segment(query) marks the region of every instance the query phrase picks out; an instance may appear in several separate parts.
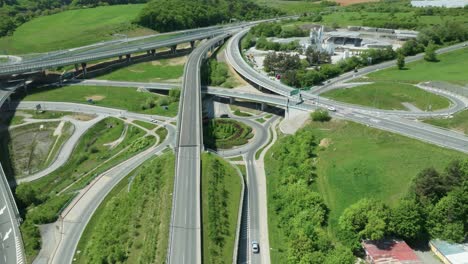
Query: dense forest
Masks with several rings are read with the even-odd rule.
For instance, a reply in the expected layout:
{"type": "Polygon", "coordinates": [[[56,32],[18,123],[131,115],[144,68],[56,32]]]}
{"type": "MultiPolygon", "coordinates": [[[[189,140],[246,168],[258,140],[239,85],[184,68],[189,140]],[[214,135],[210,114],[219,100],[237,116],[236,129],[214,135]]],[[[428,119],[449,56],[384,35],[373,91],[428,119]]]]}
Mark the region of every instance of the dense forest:
{"type": "Polygon", "coordinates": [[[143,26],[162,32],[191,28],[202,27],[235,20],[245,20],[258,19],[280,15],[280,12],[275,9],[265,7],[261,7],[251,1],[245,0],[154,0],[143,9],[140,15],[137,19],[137,23],[143,26]]]}

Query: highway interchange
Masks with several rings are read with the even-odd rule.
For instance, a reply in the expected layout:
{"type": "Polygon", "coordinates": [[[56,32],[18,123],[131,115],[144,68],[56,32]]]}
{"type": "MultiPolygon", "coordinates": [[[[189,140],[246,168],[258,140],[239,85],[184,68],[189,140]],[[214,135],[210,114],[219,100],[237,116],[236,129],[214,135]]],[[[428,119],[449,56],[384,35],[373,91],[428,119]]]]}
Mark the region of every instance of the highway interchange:
{"type": "MultiPolygon", "coordinates": [[[[451,114],[466,108],[466,98],[461,98],[456,95],[432,91],[441,94],[451,100],[452,104],[449,109],[431,112],[388,111],[356,106],[317,97],[322,92],[337,88],[338,84],[366,74],[373,71],[393,66],[395,62],[387,62],[361,69],[357,73],[347,73],[308,93],[303,91],[302,96],[306,101],[300,103],[298,98],[290,95],[292,89],[259,73],[244,61],[239,51],[239,42],[246,30],[236,33],[229,41],[226,51],[227,60],[239,74],[253,83],[278,95],[241,92],[213,87],[202,88],[200,82],[200,66],[208,51],[226,37],[225,33],[234,33],[242,29],[246,25],[238,25],[234,27],[219,28],[185,33],[168,40],[139,39],[137,44],[123,47],[109,48],[100,44],[97,49],[91,48],[76,52],[71,56],[58,53],[48,57],[0,67],[0,74],[15,74],[45,69],[46,68],[73,64],[117,56],[204,39],[211,38],[193,51],[185,67],[177,130],[169,128],[169,137],[157,147],[133,158],[114,170],[112,181],[105,184],[97,197],[90,196],[79,206],[68,208],[62,215],[65,220],[68,215],[82,214],[80,221],[62,221],[64,234],[56,252],[47,261],[51,263],[71,263],[80,236],[95,209],[115,184],[137,166],[170,145],[175,146],[176,158],[176,177],[173,196],[173,207],[168,255],[168,263],[201,263],[200,184],[200,154],[203,149],[201,130],[201,92],[218,96],[248,100],[307,111],[312,111],[319,107],[334,107],[337,111],[333,116],[415,138],[441,146],[468,153],[468,138],[462,134],[438,128],[415,121],[410,118],[426,117],[451,114]],[[80,210],[72,214],[73,210],[80,210]]],[[[258,196],[266,193],[257,189],[258,173],[255,167],[255,151],[267,142],[268,136],[263,132],[262,136],[251,144],[243,155],[247,169],[249,236],[248,241],[267,235],[261,223],[265,222],[266,215],[258,213],[267,206],[260,202],[258,196]]],[[[21,263],[23,256],[14,204],[8,196],[4,180],[1,185],[3,195],[0,199],[0,229],[4,248],[2,252],[4,259],[0,258],[0,263],[21,263]]],[[[49,110],[61,110],[79,112],[97,113],[101,115],[124,116],[146,121],[153,120],[155,116],[142,115],[121,110],[86,105],[56,102],[21,102],[17,109],[32,109],[39,103],[49,110]]],[[[87,80],[79,84],[112,86],[143,87],[147,89],[166,90],[174,87],[160,84],[98,81],[87,80]]],[[[268,250],[262,247],[261,254],[249,256],[251,263],[269,263],[268,250]]],[[[0,103],[4,103],[15,88],[0,90],[0,103]]],[[[446,52],[462,48],[462,43],[440,50],[446,52]]],[[[49,173],[59,167],[61,162],[66,162],[66,157],[46,172],[49,173]]],[[[421,59],[422,55],[407,58],[407,62],[421,59]]],[[[168,118],[156,117],[167,122],[168,118]]],[[[273,119],[266,124],[273,124],[273,119]]],[[[79,196],[77,204],[82,200],[79,196]]]]}

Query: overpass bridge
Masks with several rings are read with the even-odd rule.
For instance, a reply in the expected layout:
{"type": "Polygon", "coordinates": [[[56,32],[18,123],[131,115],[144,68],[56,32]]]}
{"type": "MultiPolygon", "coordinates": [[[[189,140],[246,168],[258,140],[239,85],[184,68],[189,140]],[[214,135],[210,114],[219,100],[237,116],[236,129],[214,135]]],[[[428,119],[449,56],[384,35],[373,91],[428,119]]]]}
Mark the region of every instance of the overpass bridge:
{"type": "MultiPolygon", "coordinates": [[[[20,264],[25,263],[25,257],[22,239],[19,227],[21,219],[15,200],[10,188],[8,181],[1,164],[0,165],[0,245],[1,243],[0,252],[0,264],[9,264],[16,263],[20,264]]],[[[16,88],[16,86],[8,88],[0,89],[0,109],[5,101],[7,101],[10,95],[16,88]]]]}
{"type": "Polygon", "coordinates": [[[201,94],[201,80],[200,71],[202,62],[206,57],[206,55],[212,48],[217,46],[225,40],[230,35],[226,34],[222,35],[207,41],[193,51],[189,58],[184,70],[184,76],[180,98],[176,140],[176,156],[175,181],[173,195],[173,201],[171,219],[168,255],[168,263],[180,264],[189,263],[202,264],[201,201],[200,187],[201,177],[201,162],[200,157],[203,146],[202,123],[201,117],[202,113],[201,94]]]}

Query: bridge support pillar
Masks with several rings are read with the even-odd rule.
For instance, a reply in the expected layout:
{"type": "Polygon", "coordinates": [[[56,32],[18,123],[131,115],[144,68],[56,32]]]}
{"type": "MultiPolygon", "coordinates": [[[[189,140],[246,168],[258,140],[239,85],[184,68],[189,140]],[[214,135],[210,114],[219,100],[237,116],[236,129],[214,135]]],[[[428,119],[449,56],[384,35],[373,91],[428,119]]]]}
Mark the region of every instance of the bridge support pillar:
{"type": "Polygon", "coordinates": [[[261,103],[261,111],[264,111],[266,108],[266,104],[265,103],[261,103]]]}
{"type": "Polygon", "coordinates": [[[123,57],[121,54],[119,57],[119,61],[122,61],[123,57]]]}
{"type": "Polygon", "coordinates": [[[190,44],[192,51],[195,47],[195,41],[190,41],[190,44]]]}
{"type": "Polygon", "coordinates": [[[151,55],[154,56],[156,55],[156,50],[154,49],[151,50],[151,55]]]}
{"type": "Polygon", "coordinates": [[[126,54],[125,57],[126,55],[126,60],[127,62],[131,62],[131,54],[126,54]]]}
{"type": "Polygon", "coordinates": [[[78,75],[79,69],[79,65],[77,64],[74,65],[75,69],[75,76],[78,75]]]}
{"type": "Polygon", "coordinates": [[[177,50],[177,45],[172,46],[170,47],[171,51],[172,54],[176,54],[177,50]]]}
{"type": "Polygon", "coordinates": [[[148,50],[146,51],[148,56],[152,53],[150,52],[152,51],[148,50]]]}
{"type": "Polygon", "coordinates": [[[83,75],[84,78],[87,72],[87,64],[85,63],[81,63],[81,64],[83,75]]]}
{"type": "Polygon", "coordinates": [[[229,103],[232,104],[235,102],[235,98],[231,97],[229,99],[229,103]]]}

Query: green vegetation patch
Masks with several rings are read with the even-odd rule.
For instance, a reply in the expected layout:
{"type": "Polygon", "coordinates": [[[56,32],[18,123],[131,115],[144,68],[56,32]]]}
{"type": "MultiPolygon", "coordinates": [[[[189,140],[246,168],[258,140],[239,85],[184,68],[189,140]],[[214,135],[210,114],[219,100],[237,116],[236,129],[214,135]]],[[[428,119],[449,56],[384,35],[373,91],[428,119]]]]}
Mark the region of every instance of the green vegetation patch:
{"type": "Polygon", "coordinates": [[[88,100],[92,100],[92,104],[100,106],[124,109],[134,112],[167,116],[175,116],[178,109],[178,98],[167,97],[145,92],[138,92],[136,88],[117,87],[83,86],[70,85],[58,88],[54,87],[47,87],[34,89],[31,94],[25,95],[24,100],[29,101],[49,101],[62,102],[85,103],[89,103],[88,100]]]}
{"type": "Polygon", "coordinates": [[[204,71],[208,71],[203,76],[207,76],[208,80],[203,80],[203,82],[213,86],[218,86],[228,88],[233,88],[239,85],[239,81],[237,79],[229,69],[227,64],[224,62],[219,62],[213,58],[208,61],[208,65],[204,65],[204,71]]]}
{"type": "Polygon", "coordinates": [[[125,81],[155,82],[157,82],[172,80],[178,80],[183,76],[184,65],[186,61],[186,57],[181,57],[179,58],[165,59],[139,63],[126,67],[117,70],[105,75],[99,77],[98,79],[106,80],[125,81]]]}
{"type": "Polygon", "coordinates": [[[98,208],[92,217],[85,230],[78,245],[75,263],[95,263],[100,262],[104,259],[112,263],[122,262],[133,263],[164,263],[168,246],[169,230],[172,200],[172,196],[168,195],[173,190],[174,172],[174,154],[166,154],[160,157],[149,160],[131,173],[115,187],[98,208]]]}
{"type": "Polygon", "coordinates": [[[151,123],[139,120],[134,120],[133,123],[149,130],[153,130],[155,127],[156,129],[156,125],[151,123]]]}
{"type": "Polygon", "coordinates": [[[346,207],[364,197],[381,200],[391,205],[406,193],[412,179],[421,169],[431,166],[438,168],[444,168],[450,161],[465,156],[461,153],[395,134],[363,126],[352,122],[335,121],[325,123],[313,122],[305,128],[313,133],[321,149],[318,153],[317,168],[318,181],[317,187],[324,197],[327,204],[330,208],[330,225],[333,231],[336,226],[338,218],[346,207]]]}
{"type": "Polygon", "coordinates": [[[66,11],[54,15],[38,17],[20,26],[11,37],[6,37],[0,38],[0,53],[17,54],[21,54],[50,51],[82,46],[101,41],[111,39],[113,34],[122,32],[129,33],[136,30],[141,34],[148,34],[150,30],[140,30],[134,25],[130,23],[138,14],[145,5],[139,4],[137,5],[119,5],[66,11]]]}
{"type": "MultiPolygon", "coordinates": [[[[68,200],[63,197],[73,197],[77,191],[83,188],[101,173],[155,144],[155,139],[152,135],[144,137],[144,131],[130,124],[126,129],[123,121],[115,118],[106,118],[95,125],[84,134],[77,145],[68,161],[56,171],[36,181],[20,184],[16,190],[17,202],[25,220],[23,224],[25,231],[22,235],[26,245],[31,245],[25,248],[28,256],[35,256],[40,248],[40,239],[39,232],[35,225],[49,223],[55,221],[60,211],[68,200]],[[38,208],[43,206],[56,209],[49,212],[42,212],[38,208]],[[53,206],[59,201],[64,201],[61,206],[53,206]],[[30,218],[31,214],[40,214],[30,218]]],[[[2,159],[2,165],[7,164],[2,159]]]]}
{"type": "MultiPolygon", "coordinates": [[[[297,243],[288,238],[295,228],[308,222],[327,221],[331,234],[336,235],[338,228],[338,220],[344,209],[362,198],[372,198],[392,205],[407,192],[411,181],[421,169],[431,166],[441,169],[452,160],[466,156],[460,153],[387,132],[344,121],[334,121],[330,122],[312,122],[292,136],[283,137],[267,152],[265,168],[267,175],[270,246],[275,249],[271,251],[272,263],[284,263],[294,255],[297,243]],[[325,215],[319,215],[316,211],[308,216],[301,213],[303,209],[293,209],[304,203],[314,202],[319,205],[320,197],[304,201],[308,197],[315,197],[314,190],[318,190],[326,203],[325,215]],[[296,219],[288,221],[289,217],[296,219]],[[298,188],[303,185],[305,189],[298,188]]],[[[321,235],[315,235],[314,240],[322,241],[321,235]]],[[[315,208],[310,205],[304,205],[308,208],[315,208]]]]}
{"type": "Polygon", "coordinates": [[[389,109],[408,110],[402,103],[409,103],[422,110],[435,110],[449,107],[450,103],[448,100],[443,97],[427,92],[412,85],[399,83],[383,82],[374,83],[346,89],[337,89],[324,93],[323,96],[336,100],[348,103],[356,104],[373,107],[381,109],[389,109]]]}
{"type": "Polygon", "coordinates": [[[208,148],[215,149],[226,149],[246,144],[249,139],[253,137],[252,128],[240,122],[230,119],[214,119],[203,125],[203,131],[204,143],[208,148]]]}
{"type": "Polygon", "coordinates": [[[468,52],[466,48],[463,49],[443,54],[436,56],[440,60],[437,62],[430,62],[423,60],[406,64],[406,70],[399,70],[395,67],[372,73],[367,76],[371,81],[385,81],[400,82],[417,83],[427,81],[445,81],[463,85],[468,85],[468,66],[466,62],[468,59],[468,52]]]}
{"type": "Polygon", "coordinates": [[[241,188],[241,180],[235,169],[229,163],[218,157],[209,153],[202,154],[202,191],[203,243],[203,255],[204,263],[231,263],[233,258],[233,252],[237,225],[241,188]]]}
{"type": "Polygon", "coordinates": [[[441,118],[427,119],[423,121],[427,123],[449,129],[468,134],[468,110],[464,110],[453,115],[453,117],[449,118],[441,118]]]}

